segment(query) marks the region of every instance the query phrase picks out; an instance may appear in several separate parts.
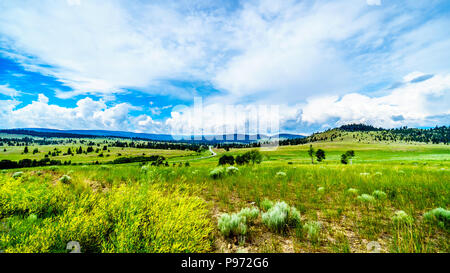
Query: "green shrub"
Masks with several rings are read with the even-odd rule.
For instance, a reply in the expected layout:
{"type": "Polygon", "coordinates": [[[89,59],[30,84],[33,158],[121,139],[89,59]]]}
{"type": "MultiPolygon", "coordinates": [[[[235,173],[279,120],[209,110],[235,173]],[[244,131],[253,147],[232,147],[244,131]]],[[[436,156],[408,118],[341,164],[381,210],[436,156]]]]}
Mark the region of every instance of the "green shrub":
{"type": "Polygon", "coordinates": [[[387,198],[387,194],[384,192],[379,190],[376,190],[372,193],[372,197],[373,195],[376,199],[380,200],[383,200],[387,198]]]}
{"type": "Polygon", "coordinates": [[[230,175],[232,175],[238,173],[239,173],[239,169],[238,168],[233,166],[230,166],[226,168],[226,173],[230,175]]]}
{"type": "Polygon", "coordinates": [[[319,241],[320,237],[320,233],[322,226],[320,222],[314,221],[307,221],[303,226],[304,233],[308,236],[307,237],[310,241],[315,243],[319,241]]]}
{"type": "Polygon", "coordinates": [[[215,168],[211,171],[210,172],[209,174],[211,178],[215,179],[222,178],[224,176],[225,172],[225,168],[221,167],[217,167],[215,168]]]}
{"type": "Polygon", "coordinates": [[[231,214],[225,213],[220,216],[220,217],[218,221],[218,227],[221,233],[226,237],[244,235],[247,233],[246,219],[245,217],[235,213],[231,214]]]}
{"type": "Polygon", "coordinates": [[[358,189],[353,188],[349,188],[347,191],[348,193],[355,196],[358,195],[358,191],[359,193],[358,189]]]}
{"type": "Polygon", "coordinates": [[[17,172],[15,172],[12,176],[12,178],[16,179],[23,176],[24,173],[21,171],[17,172]]]}
{"type": "Polygon", "coordinates": [[[447,210],[443,208],[436,208],[427,212],[423,215],[425,220],[431,223],[435,223],[442,228],[449,229],[450,227],[450,210],[447,210]]]}
{"type": "Polygon", "coordinates": [[[38,218],[36,214],[30,214],[27,219],[31,222],[35,222],[38,218]]]}
{"type": "Polygon", "coordinates": [[[237,214],[240,216],[245,217],[247,222],[251,222],[257,219],[259,215],[260,212],[258,208],[254,207],[252,208],[245,208],[241,209],[241,211],[237,214]]]}
{"type": "Polygon", "coordinates": [[[407,213],[402,210],[397,210],[392,218],[392,220],[395,224],[399,225],[400,224],[410,224],[413,222],[413,218],[407,214],[407,213]]]}
{"type": "Polygon", "coordinates": [[[375,198],[371,195],[367,194],[363,194],[359,196],[358,195],[357,199],[362,202],[365,203],[370,203],[375,202],[375,198]]]}
{"type": "Polygon", "coordinates": [[[67,175],[63,175],[59,180],[61,183],[65,184],[69,184],[72,180],[72,178],[71,177],[67,175]]]}
{"type": "Polygon", "coordinates": [[[270,229],[277,232],[281,232],[285,230],[289,226],[295,226],[300,223],[300,214],[298,210],[294,207],[290,207],[289,205],[284,202],[278,202],[266,212],[262,214],[262,222],[270,229]]]}
{"type": "Polygon", "coordinates": [[[281,178],[286,177],[286,173],[281,171],[277,172],[275,176],[278,178],[281,178]]]}

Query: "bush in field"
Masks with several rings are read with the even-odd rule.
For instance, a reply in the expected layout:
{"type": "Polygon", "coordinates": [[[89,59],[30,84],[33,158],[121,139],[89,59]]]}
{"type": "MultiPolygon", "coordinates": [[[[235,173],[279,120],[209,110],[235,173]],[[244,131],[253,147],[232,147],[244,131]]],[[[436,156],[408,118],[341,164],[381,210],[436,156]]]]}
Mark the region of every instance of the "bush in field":
{"type": "Polygon", "coordinates": [[[392,221],[395,222],[393,223],[398,225],[405,224],[410,224],[413,222],[413,218],[406,213],[406,212],[402,210],[399,210],[395,212],[394,216],[392,216],[392,221]]]}
{"type": "Polygon", "coordinates": [[[220,217],[218,221],[218,227],[223,236],[227,237],[234,236],[245,235],[247,231],[246,221],[245,217],[238,214],[232,213],[234,214],[223,213],[220,217]]]}
{"type": "Polygon", "coordinates": [[[358,195],[358,189],[353,188],[349,188],[347,191],[348,193],[355,196],[358,195]]]}
{"type": "Polygon", "coordinates": [[[254,207],[252,208],[245,208],[241,209],[241,210],[238,214],[239,216],[244,217],[245,217],[246,221],[251,222],[255,221],[258,217],[260,212],[258,208],[254,207]]]}
{"type": "Polygon", "coordinates": [[[17,178],[21,177],[23,174],[23,172],[19,171],[20,172],[15,172],[12,176],[12,178],[16,179],[17,178]]]}
{"type": "Polygon", "coordinates": [[[141,167],[141,172],[144,172],[145,173],[149,171],[150,167],[147,165],[145,165],[141,167]]]}
{"type": "Polygon", "coordinates": [[[373,195],[376,199],[380,200],[383,200],[387,198],[387,194],[384,192],[379,190],[376,190],[372,193],[372,197],[373,195]]]}
{"type": "Polygon", "coordinates": [[[443,208],[436,208],[427,212],[423,215],[425,220],[431,223],[435,223],[442,228],[449,229],[450,227],[450,210],[447,210],[443,208]]]}
{"type": "Polygon", "coordinates": [[[219,163],[217,164],[222,165],[234,165],[235,162],[235,158],[231,155],[225,155],[227,154],[223,155],[219,158],[219,163]]]}
{"type": "Polygon", "coordinates": [[[231,175],[239,173],[239,169],[238,168],[233,166],[230,166],[226,168],[226,173],[231,175]]]}
{"type": "Polygon", "coordinates": [[[27,219],[29,220],[27,221],[34,222],[38,219],[38,218],[36,214],[30,214],[27,219]]]}
{"type": "Polygon", "coordinates": [[[284,202],[278,202],[266,212],[262,214],[262,222],[272,230],[277,232],[281,232],[285,230],[289,226],[295,226],[300,223],[300,214],[298,210],[294,207],[290,207],[289,205],[284,202]]]}
{"type": "Polygon", "coordinates": [[[267,199],[264,199],[260,204],[260,206],[263,211],[267,211],[273,207],[274,205],[275,204],[271,201],[267,199]]]}
{"type": "Polygon", "coordinates": [[[211,170],[209,174],[211,178],[215,179],[222,178],[224,175],[226,171],[225,168],[221,167],[218,167],[214,168],[212,171],[211,170]]]}
{"type": "Polygon", "coordinates": [[[319,187],[317,190],[318,193],[321,194],[325,192],[325,188],[323,187],[319,187]]]}
{"type": "Polygon", "coordinates": [[[61,183],[68,184],[70,183],[72,179],[71,177],[67,175],[63,175],[59,180],[61,183]]]}
{"type": "Polygon", "coordinates": [[[362,202],[365,203],[370,203],[375,202],[375,198],[371,195],[367,194],[363,194],[359,196],[358,195],[357,199],[362,202]]]}
{"type": "Polygon", "coordinates": [[[320,233],[322,226],[320,222],[314,221],[308,221],[303,225],[303,229],[307,237],[310,241],[315,243],[319,241],[320,237],[320,233]]]}
{"type": "Polygon", "coordinates": [[[286,177],[286,173],[284,172],[280,171],[276,173],[275,177],[279,178],[286,177]]]}
{"type": "Polygon", "coordinates": [[[241,155],[237,155],[235,161],[238,165],[249,164],[250,162],[253,164],[258,164],[262,162],[262,154],[257,150],[251,150],[241,155]]]}

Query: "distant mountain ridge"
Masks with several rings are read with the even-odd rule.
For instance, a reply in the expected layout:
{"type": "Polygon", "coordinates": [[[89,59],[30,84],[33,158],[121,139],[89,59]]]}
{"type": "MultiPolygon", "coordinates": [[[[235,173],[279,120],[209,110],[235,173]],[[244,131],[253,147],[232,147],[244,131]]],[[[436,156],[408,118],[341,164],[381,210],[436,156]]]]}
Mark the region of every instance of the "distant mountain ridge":
{"type": "MultiPolygon", "coordinates": [[[[167,134],[155,134],[139,133],[120,131],[96,130],[63,130],[43,128],[18,128],[16,129],[4,129],[0,130],[1,133],[36,136],[37,137],[58,137],[79,138],[100,137],[123,138],[140,140],[157,141],[182,142],[192,142],[227,143],[227,142],[234,143],[248,143],[267,140],[271,139],[274,136],[260,135],[262,134],[254,135],[240,134],[218,135],[192,136],[174,136],[167,134]]],[[[282,134],[278,135],[278,139],[285,139],[304,138],[304,135],[290,134],[282,134]]]]}

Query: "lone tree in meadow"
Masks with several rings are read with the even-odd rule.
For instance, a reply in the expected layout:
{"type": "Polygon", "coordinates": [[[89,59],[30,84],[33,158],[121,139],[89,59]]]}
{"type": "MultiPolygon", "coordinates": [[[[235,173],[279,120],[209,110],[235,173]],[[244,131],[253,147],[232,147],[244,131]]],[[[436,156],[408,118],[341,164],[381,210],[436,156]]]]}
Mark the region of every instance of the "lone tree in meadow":
{"type": "Polygon", "coordinates": [[[316,157],[318,162],[320,162],[324,160],[325,158],[325,151],[321,149],[318,149],[315,154],[316,157]]]}
{"type": "Polygon", "coordinates": [[[25,154],[29,152],[28,148],[29,147],[25,146],[23,153],[25,153],[25,154]]]}
{"type": "Polygon", "coordinates": [[[344,164],[348,164],[349,160],[351,160],[355,155],[354,150],[350,150],[341,155],[341,163],[344,164]]]}
{"type": "Polygon", "coordinates": [[[310,156],[312,163],[313,165],[314,163],[314,157],[315,151],[313,147],[312,146],[311,144],[308,151],[308,155],[310,156]]]}
{"type": "Polygon", "coordinates": [[[252,150],[246,153],[247,154],[248,154],[250,160],[254,165],[255,163],[260,164],[262,161],[262,154],[257,150],[252,150]]]}

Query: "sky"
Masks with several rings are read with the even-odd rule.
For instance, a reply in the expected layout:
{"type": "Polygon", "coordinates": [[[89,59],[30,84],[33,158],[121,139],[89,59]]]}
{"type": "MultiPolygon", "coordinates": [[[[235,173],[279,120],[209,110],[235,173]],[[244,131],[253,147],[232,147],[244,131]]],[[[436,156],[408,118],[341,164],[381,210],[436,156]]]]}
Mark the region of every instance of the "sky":
{"type": "Polygon", "coordinates": [[[409,1],[381,0],[285,1],[255,0],[244,1],[230,0],[183,0],[177,1],[105,0],[2,0],[0,4],[0,128],[100,129],[152,133],[168,133],[184,128],[199,130],[206,134],[227,128],[243,130],[255,119],[264,121],[276,119],[279,132],[306,134],[350,123],[363,123],[386,128],[401,127],[429,127],[450,125],[450,0],[409,1]],[[270,111],[251,112],[268,106],[270,111]],[[196,102],[201,101],[201,111],[196,111],[196,102]]]}

